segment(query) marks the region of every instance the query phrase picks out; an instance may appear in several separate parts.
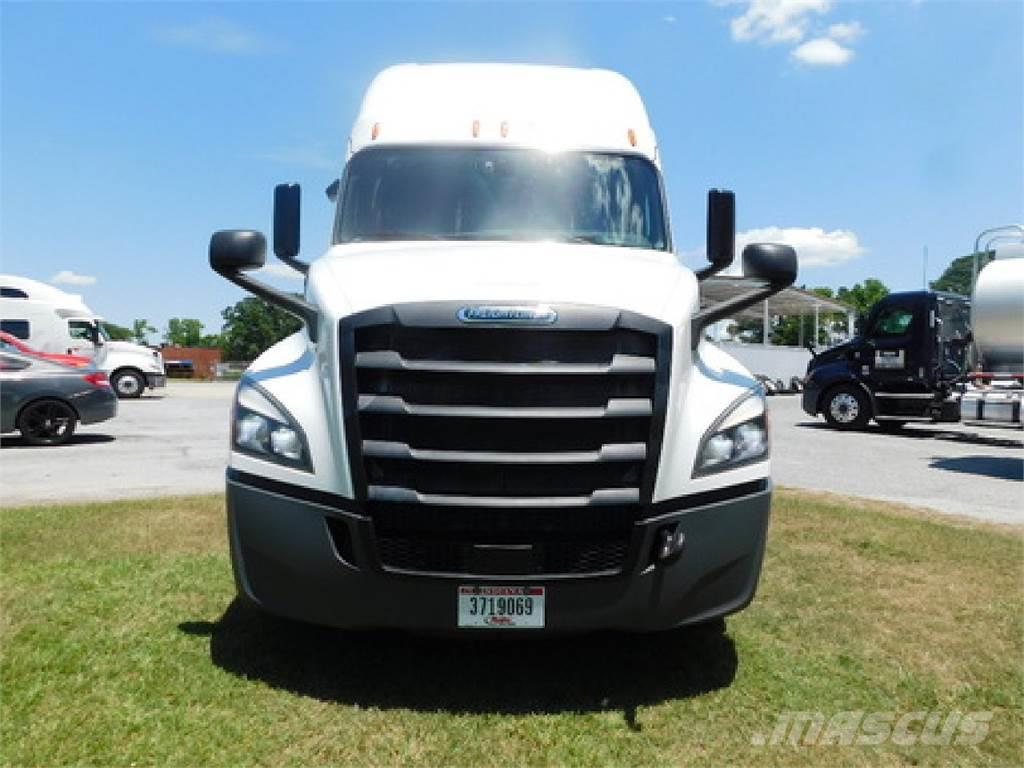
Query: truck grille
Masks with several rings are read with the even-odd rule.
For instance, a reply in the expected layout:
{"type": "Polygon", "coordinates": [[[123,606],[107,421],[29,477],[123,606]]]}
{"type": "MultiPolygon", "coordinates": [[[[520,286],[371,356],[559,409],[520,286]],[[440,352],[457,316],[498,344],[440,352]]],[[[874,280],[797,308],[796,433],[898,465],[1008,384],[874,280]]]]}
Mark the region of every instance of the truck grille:
{"type": "Polygon", "coordinates": [[[410,572],[491,573],[488,562],[501,563],[505,573],[581,574],[617,572],[624,567],[634,523],[642,506],[650,503],[663,427],[671,337],[670,327],[640,316],[604,308],[556,306],[560,321],[548,327],[512,327],[495,324],[465,326],[455,319],[460,305],[445,302],[381,308],[347,318],[340,328],[346,431],[357,496],[374,522],[381,565],[410,572]]]}

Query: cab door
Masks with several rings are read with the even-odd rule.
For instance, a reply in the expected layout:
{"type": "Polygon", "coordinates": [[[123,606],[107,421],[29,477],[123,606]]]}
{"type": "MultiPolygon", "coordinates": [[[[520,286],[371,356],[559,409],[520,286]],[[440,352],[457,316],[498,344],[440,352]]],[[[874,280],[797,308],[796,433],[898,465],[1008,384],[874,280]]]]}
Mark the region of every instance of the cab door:
{"type": "Polygon", "coordinates": [[[912,391],[923,386],[927,375],[925,368],[924,337],[927,320],[922,303],[909,301],[895,301],[881,308],[873,319],[868,335],[871,342],[861,360],[869,370],[869,377],[874,387],[880,390],[912,391]]]}
{"type": "Polygon", "coordinates": [[[66,353],[94,357],[97,350],[96,338],[98,333],[95,321],[88,319],[72,318],[67,320],[67,344],[66,353]]]}

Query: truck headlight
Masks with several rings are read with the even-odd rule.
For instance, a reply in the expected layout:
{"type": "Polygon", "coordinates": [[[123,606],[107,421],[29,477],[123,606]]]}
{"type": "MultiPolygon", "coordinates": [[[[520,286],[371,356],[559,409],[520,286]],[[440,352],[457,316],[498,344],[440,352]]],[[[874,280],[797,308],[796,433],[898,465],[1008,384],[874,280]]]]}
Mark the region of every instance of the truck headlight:
{"type": "Polygon", "coordinates": [[[769,450],[769,439],[765,400],[760,390],[753,390],[740,398],[715,422],[702,439],[698,449],[693,476],[698,477],[734,468],[766,458],[769,450]]]}
{"type": "Polygon", "coordinates": [[[256,457],[307,471],[312,471],[307,441],[303,432],[281,403],[257,383],[243,378],[239,383],[233,415],[232,445],[234,449],[256,457]]]}

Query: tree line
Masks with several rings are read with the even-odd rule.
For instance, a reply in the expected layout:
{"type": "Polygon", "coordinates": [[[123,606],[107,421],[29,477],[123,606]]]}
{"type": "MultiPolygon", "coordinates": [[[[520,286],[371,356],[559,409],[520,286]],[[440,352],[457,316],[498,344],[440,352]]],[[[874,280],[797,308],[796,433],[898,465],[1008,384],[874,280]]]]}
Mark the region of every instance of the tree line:
{"type": "MultiPolygon", "coordinates": [[[[251,361],[276,342],[296,332],[301,326],[301,321],[288,313],[256,297],[247,297],[220,312],[224,322],[220,333],[207,334],[203,322],[194,318],[171,318],[162,336],[164,342],[170,346],[220,348],[224,360],[251,361]]],[[[148,344],[151,335],[159,331],[145,319],[135,319],[130,327],[105,322],[104,326],[112,340],[132,341],[141,344],[148,344]]]]}

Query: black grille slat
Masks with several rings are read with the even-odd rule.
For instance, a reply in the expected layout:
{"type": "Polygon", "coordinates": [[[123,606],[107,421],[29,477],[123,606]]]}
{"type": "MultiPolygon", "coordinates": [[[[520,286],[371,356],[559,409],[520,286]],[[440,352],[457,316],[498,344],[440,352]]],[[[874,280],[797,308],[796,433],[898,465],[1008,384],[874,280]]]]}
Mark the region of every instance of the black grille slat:
{"type": "Polygon", "coordinates": [[[360,420],[363,440],[395,441],[422,449],[482,451],[572,451],[593,450],[608,444],[647,442],[650,425],[648,418],[615,419],[521,419],[509,420],[407,416],[382,416],[374,414],[362,414],[360,420]]]}
{"type": "Polygon", "coordinates": [[[376,529],[380,535],[395,537],[403,536],[471,542],[500,543],[528,543],[538,540],[573,540],[585,537],[590,541],[629,538],[636,512],[631,508],[610,506],[584,510],[544,508],[522,509],[447,507],[418,507],[389,503],[376,503],[373,512],[376,529]]]}
{"type": "Polygon", "coordinates": [[[481,496],[578,496],[603,488],[634,488],[640,486],[644,462],[614,462],[594,464],[493,464],[452,462],[439,463],[396,459],[386,459],[364,456],[364,464],[368,483],[372,485],[389,485],[413,489],[425,494],[443,494],[481,496]]]}
{"type": "Polygon", "coordinates": [[[373,310],[342,321],[341,340],[346,429],[357,495],[373,522],[380,562],[386,568],[416,572],[507,574],[604,574],[622,571],[628,556],[634,523],[651,500],[666,405],[671,330],[647,318],[600,308],[556,307],[559,323],[548,327],[469,326],[454,320],[460,305],[436,303],[373,310]]]}
{"type": "Polygon", "coordinates": [[[654,398],[654,374],[623,374],[617,375],[595,374],[491,374],[387,370],[357,368],[356,380],[359,394],[402,396],[407,403],[422,404],[521,407],[604,406],[613,398],[654,398]]]}
{"type": "MultiPolygon", "coordinates": [[[[628,541],[571,541],[567,542],[545,542],[534,547],[524,566],[506,575],[615,573],[621,570],[628,552],[628,541]]],[[[380,537],[377,543],[379,556],[386,567],[397,570],[420,572],[449,573],[464,573],[472,571],[470,547],[454,542],[418,539],[380,537]]]]}
{"type": "Polygon", "coordinates": [[[358,351],[396,351],[407,360],[436,359],[505,362],[542,362],[553,361],[572,363],[610,362],[615,354],[653,357],[656,353],[656,344],[651,334],[621,329],[612,334],[605,331],[528,330],[511,328],[501,329],[497,338],[494,329],[474,328],[460,329],[456,335],[449,329],[413,327],[394,325],[376,325],[358,329],[355,334],[358,351]]]}

